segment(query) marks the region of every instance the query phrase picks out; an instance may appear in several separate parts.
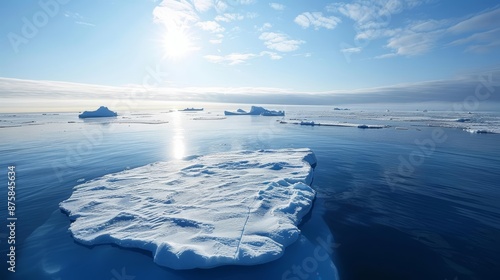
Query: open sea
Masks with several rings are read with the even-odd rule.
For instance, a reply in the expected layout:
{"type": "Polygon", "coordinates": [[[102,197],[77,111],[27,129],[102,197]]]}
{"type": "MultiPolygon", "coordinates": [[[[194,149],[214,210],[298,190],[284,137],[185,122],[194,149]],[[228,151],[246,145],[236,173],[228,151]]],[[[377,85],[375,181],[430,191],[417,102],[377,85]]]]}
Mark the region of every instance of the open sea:
{"type": "Polygon", "coordinates": [[[437,279],[441,280],[500,279],[500,116],[498,112],[462,112],[365,110],[361,107],[343,111],[324,106],[293,106],[265,105],[267,109],[286,110],[286,117],[240,116],[223,117],[223,110],[248,109],[249,105],[223,104],[201,104],[204,112],[178,112],[168,108],[162,111],[119,112],[119,117],[88,120],[79,120],[76,113],[45,113],[0,114],[0,177],[4,183],[0,191],[0,279],[61,279],[65,280],[94,279],[132,280],[151,279],[279,279],[287,280],[314,279],[335,279],[335,270],[342,280],[373,279],[437,279]],[[75,243],[68,230],[70,219],[59,210],[58,204],[70,196],[75,185],[104,175],[160,161],[227,151],[290,148],[311,147],[318,160],[313,185],[317,195],[312,211],[301,223],[303,236],[297,243],[289,247],[281,259],[267,264],[246,267],[234,266],[184,271],[176,271],[155,265],[149,252],[123,248],[113,245],[85,246],[75,243]],[[15,166],[16,177],[15,234],[15,273],[8,271],[9,240],[7,201],[8,166],[15,166]],[[294,124],[303,120],[337,126],[310,126],[294,124]],[[315,257],[316,247],[328,253],[329,259],[315,257]],[[362,124],[383,127],[376,129],[357,128],[362,124]]]}

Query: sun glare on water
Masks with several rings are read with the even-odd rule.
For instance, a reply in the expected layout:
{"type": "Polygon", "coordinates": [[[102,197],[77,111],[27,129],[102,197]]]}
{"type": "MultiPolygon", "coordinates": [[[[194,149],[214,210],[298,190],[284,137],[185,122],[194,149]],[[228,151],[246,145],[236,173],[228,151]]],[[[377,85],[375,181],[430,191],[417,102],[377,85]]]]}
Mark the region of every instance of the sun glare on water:
{"type": "Polygon", "coordinates": [[[193,49],[192,42],[190,36],[186,32],[181,29],[168,30],[164,37],[163,45],[164,45],[165,56],[169,58],[175,59],[180,58],[184,56],[193,49]]]}

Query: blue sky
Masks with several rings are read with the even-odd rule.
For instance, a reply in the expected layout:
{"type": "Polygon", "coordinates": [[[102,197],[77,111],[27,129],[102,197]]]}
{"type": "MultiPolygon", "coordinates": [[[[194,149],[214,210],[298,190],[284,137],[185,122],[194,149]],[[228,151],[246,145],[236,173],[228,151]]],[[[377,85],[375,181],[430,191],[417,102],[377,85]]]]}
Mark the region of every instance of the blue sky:
{"type": "Polygon", "coordinates": [[[453,80],[476,73],[498,69],[500,61],[500,1],[375,0],[333,1],[193,0],[163,0],[87,1],[63,0],[20,1],[9,0],[2,3],[0,33],[0,76],[3,80],[2,91],[8,93],[10,84],[15,83],[18,90],[23,80],[47,81],[85,84],[120,87],[142,84],[152,69],[161,74],[154,85],[166,92],[201,92],[205,89],[220,89],[227,92],[281,92],[314,93],[342,91],[351,92],[368,89],[441,80],[453,80]]]}

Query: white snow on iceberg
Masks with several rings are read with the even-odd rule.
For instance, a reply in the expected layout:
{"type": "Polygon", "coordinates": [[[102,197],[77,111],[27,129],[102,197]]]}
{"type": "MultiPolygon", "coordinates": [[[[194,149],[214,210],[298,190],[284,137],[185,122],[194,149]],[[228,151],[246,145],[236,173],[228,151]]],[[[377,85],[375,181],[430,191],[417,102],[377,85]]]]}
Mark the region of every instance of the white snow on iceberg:
{"type": "Polygon", "coordinates": [[[110,110],[107,107],[103,106],[102,106],[97,109],[98,110],[92,111],[85,111],[79,115],[79,118],[87,118],[106,117],[116,117],[117,115],[117,113],[110,110]]]}
{"type": "Polygon", "coordinates": [[[87,245],[114,243],[120,246],[138,248],[151,251],[157,264],[175,269],[208,268],[225,265],[251,265],[265,263],[279,258],[286,247],[298,239],[300,232],[297,226],[311,208],[315,194],[311,186],[316,158],[310,149],[270,150],[229,152],[158,163],[104,176],[89,182],[76,186],[71,197],[59,205],[74,220],[69,229],[77,241],[87,245]]]}

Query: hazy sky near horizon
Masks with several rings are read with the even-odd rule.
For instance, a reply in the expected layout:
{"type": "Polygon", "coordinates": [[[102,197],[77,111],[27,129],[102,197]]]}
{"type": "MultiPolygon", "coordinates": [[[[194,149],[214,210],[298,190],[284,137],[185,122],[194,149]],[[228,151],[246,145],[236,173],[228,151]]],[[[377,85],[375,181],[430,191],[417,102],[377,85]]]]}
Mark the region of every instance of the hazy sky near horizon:
{"type": "Polygon", "coordinates": [[[331,1],[193,0],[174,0],[154,1],[150,0],[102,1],[41,0],[37,1],[4,1],[0,10],[0,49],[0,77],[27,80],[41,80],[111,86],[140,85],[153,76],[156,86],[168,88],[206,87],[243,88],[267,88],[301,92],[321,92],[333,90],[353,90],[448,79],[496,68],[500,65],[500,1],[375,0],[331,1]]]}

